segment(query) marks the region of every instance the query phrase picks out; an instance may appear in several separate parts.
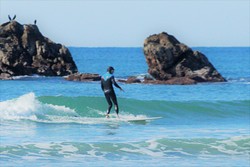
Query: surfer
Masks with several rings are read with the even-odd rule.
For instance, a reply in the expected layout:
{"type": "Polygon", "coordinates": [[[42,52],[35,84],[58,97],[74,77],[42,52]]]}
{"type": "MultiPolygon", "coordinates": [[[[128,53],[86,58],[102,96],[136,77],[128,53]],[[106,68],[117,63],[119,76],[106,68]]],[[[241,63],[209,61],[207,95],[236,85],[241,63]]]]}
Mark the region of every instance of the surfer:
{"type": "Polygon", "coordinates": [[[118,113],[119,113],[119,109],[115,92],[113,88],[113,84],[122,91],[124,90],[116,83],[113,73],[114,73],[114,68],[110,66],[109,68],[108,66],[107,72],[101,78],[101,87],[103,91],[108,104],[108,109],[106,115],[107,118],[109,118],[110,111],[112,107],[112,102],[114,103],[115,107],[115,111],[117,115],[118,119],[119,118],[118,113]]]}

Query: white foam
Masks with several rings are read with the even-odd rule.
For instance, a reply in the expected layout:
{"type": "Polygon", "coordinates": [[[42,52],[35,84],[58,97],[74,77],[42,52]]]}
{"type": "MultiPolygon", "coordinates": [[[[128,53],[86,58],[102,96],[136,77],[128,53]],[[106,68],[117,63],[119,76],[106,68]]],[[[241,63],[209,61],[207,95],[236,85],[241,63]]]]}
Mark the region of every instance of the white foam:
{"type": "Polygon", "coordinates": [[[37,122],[50,123],[70,123],[89,124],[112,123],[127,122],[127,120],[148,119],[147,115],[135,115],[131,114],[121,111],[120,119],[116,119],[116,114],[111,114],[109,119],[105,118],[105,112],[96,109],[88,108],[90,110],[96,113],[101,116],[96,118],[90,117],[83,117],[79,116],[75,110],[67,107],[63,106],[56,105],[43,103],[39,101],[33,92],[26,94],[14,99],[0,102],[0,120],[12,120],[16,121],[25,120],[29,120],[37,122]]]}
{"type": "MultiPolygon", "coordinates": [[[[214,149],[218,150],[220,152],[231,155],[249,155],[249,149],[247,149],[241,146],[236,143],[238,141],[244,140],[248,140],[249,138],[249,136],[237,136],[230,138],[230,139],[218,141],[215,143],[214,143],[207,145],[214,149]]],[[[248,145],[249,143],[249,142],[245,144],[248,145]]]]}
{"type": "Polygon", "coordinates": [[[35,121],[45,121],[42,119],[49,119],[50,116],[76,116],[77,114],[74,110],[64,106],[59,106],[50,104],[46,104],[42,103],[38,100],[33,92],[26,94],[19,97],[15,99],[9,100],[2,102],[0,102],[0,119],[13,120],[19,120],[23,119],[35,121]]]}
{"type": "Polygon", "coordinates": [[[25,95],[19,97],[19,98],[2,102],[0,102],[0,110],[1,114],[0,118],[9,119],[16,119],[25,117],[29,118],[36,119],[32,113],[34,113],[37,109],[39,107],[39,103],[35,100],[35,96],[34,93],[30,93],[25,95]]]}
{"type": "Polygon", "coordinates": [[[34,74],[36,75],[25,75],[15,76],[11,77],[15,80],[28,79],[37,78],[35,79],[40,78],[45,78],[45,76],[38,75],[34,74]]]}
{"type": "Polygon", "coordinates": [[[211,148],[213,148],[217,150],[222,153],[233,155],[236,155],[240,153],[235,150],[230,150],[226,149],[224,145],[220,145],[218,146],[211,146],[211,148]]]}
{"type": "Polygon", "coordinates": [[[156,140],[150,140],[146,142],[150,144],[149,145],[148,148],[151,149],[158,149],[156,148],[160,145],[159,144],[156,140]]]}
{"type": "Polygon", "coordinates": [[[75,147],[71,145],[61,145],[61,151],[58,152],[62,154],[69,153],[73,153],[78,151],[78,148],[75,147]]]}
{"type": "MultiPolygon", "coordinates": [[[[124,122],[131,120],[144,120],[149,119],[151,118],[145,115],[136,115],[124,112],[120,112],[122,113],[118,116],[120,117],[119,121],[126,121],[124,122]]],[[[115,117],[117,115],[113,114],[115,115],[111,115],[111,117],[115,117]]]]}
{"type": "Polygon", "coordinates": [[[121,148],[120,150],[125,152],[136,153],[147,155],[154,157],[163,157],[164,155],[164,153],[157,151],[158,152],[154,151],[150,150],[151,149],[137,147],[136,149],[125,148],[121,148]]]}
{"type": "Polygon", "coordinates": [[[46,143],[37,143],[35,144],[34,145],[34,146],[39,148],[42,149],[51,149],[51,146],[53,145],[46,143]]]}

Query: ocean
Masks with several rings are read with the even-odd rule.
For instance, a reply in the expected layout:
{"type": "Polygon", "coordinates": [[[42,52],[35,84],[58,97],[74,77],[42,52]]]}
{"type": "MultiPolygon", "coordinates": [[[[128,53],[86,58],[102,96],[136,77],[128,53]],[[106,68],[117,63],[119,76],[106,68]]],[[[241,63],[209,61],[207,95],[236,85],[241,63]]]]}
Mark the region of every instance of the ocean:
{"type": "MultiPolygon", "coordinates": [[[[19,76],[12,80],[0,80],[0,166],[7,167],[41,167],[59,166],[63,167],[102,166],[111,166],[178,167],[213,167],[217,166],[230,167],[250,167],[250,47],[194,47],[193,50],[197,50],[205,54],[218,71],[226,78],[229,82],[211,83],[201,83],[194,85],[173,85],[131,84],[117,83],[123,88],[125,92],[115,89],[117,95],[120,111],[120,120],[115,118],[114,107],[111,111],[111,119],[105,119],[107,105],[100,86],[100,82],[78,82],[66,81],[63,77],[19,76]],[[157,117],[156,119],[144,121],[126,121],[132,119],[148,119],[157,117]]],[[[108,66],[114,66],[116,79],[126,78],[130,76],[142,77],[146,75],[148,67],[143,54],[143,48],[136,47],[132,48],[101,48],[69,47],[71,53],[79,71],[83,73],[96,73],[101,75],[105,73],[108,66]]]]}

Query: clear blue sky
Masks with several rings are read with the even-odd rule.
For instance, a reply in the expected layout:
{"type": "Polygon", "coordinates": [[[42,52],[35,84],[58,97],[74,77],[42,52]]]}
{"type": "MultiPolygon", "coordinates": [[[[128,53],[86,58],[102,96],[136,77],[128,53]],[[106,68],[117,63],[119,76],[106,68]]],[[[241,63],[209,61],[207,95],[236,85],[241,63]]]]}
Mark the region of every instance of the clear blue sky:
{"type": "Polygon", "coordinates": [[[12,15],[17,14],[16,20],[23,24],[30,24],[37,18],[37,24],[41,32],[55,42],[70,46],[103,47],[117,46],[118,47],[134,47],[143,46],[144,39],[150,35],[159,33],[164,31],[175,36],[179,41],[184,43],[189,46],[250,46],[250,0],[152,0],[72,0],[0,0],[0,23],[8,22],[8,14],[12,15]]]}

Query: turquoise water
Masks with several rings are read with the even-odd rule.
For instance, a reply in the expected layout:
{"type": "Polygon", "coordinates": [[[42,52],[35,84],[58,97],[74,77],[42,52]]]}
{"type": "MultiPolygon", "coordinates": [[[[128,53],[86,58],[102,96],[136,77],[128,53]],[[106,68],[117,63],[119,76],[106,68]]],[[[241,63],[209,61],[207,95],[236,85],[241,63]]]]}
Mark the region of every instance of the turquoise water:
{"type": "MultiPolygon", "coordinates": [[[[119,84],[126,92],[116,90],[120,109],[120,120],[116,119],[112,109],[111,119],[104,118],[107,105],[102,93],[99,82],[71,82],[59,77],[22,76],[10,81],[0,81],[0,166],[131,166],[198,166],[249,166],[250,142],[250,47],[236,48],[204,48],[200,47],[192,49],[203,52],[217,69],[228,81],[224,83],[206,83],[194,85],[167,85],[119,84]],[[153,117],[159,118],[154,120],[130,122],[129,119],[145,119],[153,117]]],[[[106,72],[107,66],[111,65],[115,67],[115,78],[125,78],[129,76],[143,76],[148,73],[142,48],[69,48],[80,72],[86,72],[102,74],[106,72]]]]}

